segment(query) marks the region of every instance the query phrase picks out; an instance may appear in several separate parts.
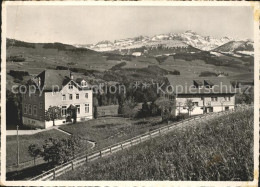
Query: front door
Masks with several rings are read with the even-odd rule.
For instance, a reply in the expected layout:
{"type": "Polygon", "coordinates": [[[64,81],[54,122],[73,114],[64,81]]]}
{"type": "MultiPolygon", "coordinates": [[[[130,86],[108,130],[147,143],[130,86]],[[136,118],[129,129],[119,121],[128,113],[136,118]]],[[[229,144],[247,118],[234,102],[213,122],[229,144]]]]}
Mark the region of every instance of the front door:
{"type": "Polygon", "coordinates": [[[208,113],[213,112],[213,107],[208,107],[208,112],[210,112],[208,113]]]}

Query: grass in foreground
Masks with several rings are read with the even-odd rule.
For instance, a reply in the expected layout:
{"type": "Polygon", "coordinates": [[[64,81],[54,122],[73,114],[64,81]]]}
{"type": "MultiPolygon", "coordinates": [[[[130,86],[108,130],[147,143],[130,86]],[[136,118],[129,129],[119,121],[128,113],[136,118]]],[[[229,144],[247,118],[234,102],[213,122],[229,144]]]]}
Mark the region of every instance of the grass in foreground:
{"type": "Polygon", "coordinates": [[[154,139],[114,154],[110,157],[99,159],[94,162],[86,164],[73,172],[71,171],[57,178],[57,180],[192,180],[196,181],[200,180],[243,181],[253,180],[253,109],[243,109],[229,115],[222,116],[206,122],[201,122],[193,126],[189,126],[182,128],[163,136],[154,139]]]}

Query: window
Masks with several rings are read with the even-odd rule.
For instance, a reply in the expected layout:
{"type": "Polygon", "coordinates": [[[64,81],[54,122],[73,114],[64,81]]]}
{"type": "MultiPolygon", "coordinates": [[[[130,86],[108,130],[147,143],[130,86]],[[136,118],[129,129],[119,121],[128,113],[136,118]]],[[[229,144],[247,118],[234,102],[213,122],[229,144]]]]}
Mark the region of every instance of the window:
{"type": "Polygon", "coordinates": [[[73,89],[73,86],[70,82],[69,85],[69,89],[73,89]]]}
{"type": "Polygon", "coordinates": [[[85,113],[89,113],[89,104],[85,104],[85,113]]]}
{"type": "Polygon", "coordinates": [[[33,115],[36,116],[37,116],[37,106],[35,105],[33,105],[33,115]]]}
{"type": "Polygon", "coordinates": [[[24,114],[27,114],[27,107],[28,107],[26,103],[24,106],[24,114]]]}
{"type": "Polygon", "coordinates": [[[73,95],[71,94],[69,94],[69,100],[72,100],[73,99],[73,95]]]}
{"type": "Polygon", "coordinates": [[[81,86],[86,86],[88,84],[84,81],[82,81],[81,84],[81,86]]]}
{"type": "Polygon", "coordinates": [[[39,104],[39,109],[42,109],[43,107],[43,103],[41,101],[39,104]]]}
{"type": "Polygon", "coordinates": [[[198,102],[193,102],[194,107],[195,106],[198,106],[198,102]]]}
{"type": "Polygon", "coordinates": [[[77,110],[77,114],[80,114],[80,105],[76,105],[77,110]]]}
{"type": "Polygon", "coordinates": [[[76,99],[79,99],[79,94],[76,94],[76,99]]]}
{"type": "Polygon", "coordinates": [[[211,101],[218,101],[218,98],[216,97],[211,97],[211,101]]]}
{"type": "Polygon", "coordinates": [[[226,101],[230,101],[231,97],[230,99],[230,95],[229,97],[224,97],[225,102],[226,101]]]}
{"type": "Polygon", "coordinates": [[[66,116],[66,111],[67,107],[66,106],[62,106],[61,113],[62,111],[62,116],[66,116]]]}
{"type": "Polygon", "coordinates": [[[28,106],[28,114],[30,114],[31,116],[32,112],[32,105],[30,103],[28,106]]]}
{"type": "Polygon", "coordinates": [[[62,100],[65,101],[66,99],[66,95],[64,93],[62,96],[62,100]]]}
{"type": "Polygon", "coordinates": [[[88,98],[88,93],[85,93],[85,98],[88,98]]]}

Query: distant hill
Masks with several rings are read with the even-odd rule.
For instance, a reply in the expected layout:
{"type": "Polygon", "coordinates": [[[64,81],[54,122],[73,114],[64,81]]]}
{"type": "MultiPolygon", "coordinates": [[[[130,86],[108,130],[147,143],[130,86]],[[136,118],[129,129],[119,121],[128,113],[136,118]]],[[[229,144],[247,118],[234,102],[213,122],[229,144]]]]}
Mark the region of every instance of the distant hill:
{"type": "Polygon", "coordinates": [[[251,41],[231,41],[225,44],[220,46],[213,50],[214,52],[227,53],[232,54],[236,54],[241,55],[239,54],[245,55],[249,55],[253,56],[254,52],[253,42],[251,41]]]}
{"type": "Polygon", "coordinates": [[[41,66],[45,64],[45,68],[52,67],[52,66],[56,67],[58,65],[65,65],[70,66],[70,65],[79,67],[90,68],[96,64],[106,64],[106,60],[101,53],[85,48],[78,48],[72,45],[65,44],[61,43],[32,43],[20,41],[12,39],[7,39],[6,45],[7,53],[7,61],[20,62],[22,62],[25,67],[26,65],[31,66],[34,64],[41,63],[41,66]]]}

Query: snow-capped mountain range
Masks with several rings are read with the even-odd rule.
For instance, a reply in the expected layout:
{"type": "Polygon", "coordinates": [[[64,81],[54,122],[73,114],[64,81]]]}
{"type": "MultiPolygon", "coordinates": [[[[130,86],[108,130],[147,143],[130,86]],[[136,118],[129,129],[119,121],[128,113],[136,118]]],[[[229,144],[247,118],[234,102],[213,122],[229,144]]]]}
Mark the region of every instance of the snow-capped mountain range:
{"type": "Polygon", "coordinates": [[[158,45],[162,45],[166,47],[182,47],[191,46],[197,48],[201,50],[208,51],[212,50],[222,45],[232,41],[238,41],[238,39],[231,38],[229,37],[215,38],[211,36],[202,36],[190,30],[183,33],[175,33],[161,34],[150,37],[146,36],[140,36],[131,38],[116,40],[113,42],[107,40],[98,42],[97,44],[75,45],[77,47],[82,47],[90,49],[97,51],[109,51],[126,49],[130,49],[144,47],[157,47],[158,45]]]}

